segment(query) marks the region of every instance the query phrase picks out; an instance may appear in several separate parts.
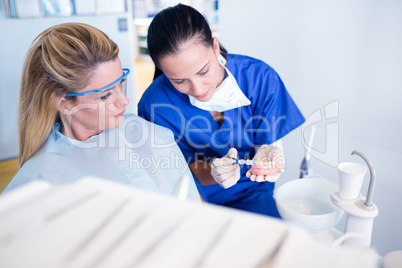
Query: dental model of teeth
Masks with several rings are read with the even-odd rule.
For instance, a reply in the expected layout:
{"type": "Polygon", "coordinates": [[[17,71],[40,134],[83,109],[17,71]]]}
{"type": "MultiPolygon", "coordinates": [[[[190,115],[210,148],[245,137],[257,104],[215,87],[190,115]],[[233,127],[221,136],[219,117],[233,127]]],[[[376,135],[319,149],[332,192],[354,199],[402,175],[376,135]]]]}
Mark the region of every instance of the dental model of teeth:
{"type": "Polygon", "coordinates": [[[267,175],[271,176],[276,174],[280,171],[279,166],[277,162],[267,162],[262,158],[258,159],[254,159],[254,160],[256,163],[256,164],[252,166],[250,170],[251,174],[258,175],[267,176],[267,175]]]}

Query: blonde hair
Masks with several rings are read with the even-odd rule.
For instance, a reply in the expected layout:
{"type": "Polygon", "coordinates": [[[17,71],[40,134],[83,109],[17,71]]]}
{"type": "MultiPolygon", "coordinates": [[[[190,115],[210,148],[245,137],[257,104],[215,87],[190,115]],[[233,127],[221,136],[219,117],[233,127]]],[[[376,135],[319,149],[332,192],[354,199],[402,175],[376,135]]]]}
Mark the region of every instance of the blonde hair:
{"type": "MultiPolygon", "coordinates": [[[[60,116],[57,106],[58,101],[67,94],[76,92],[86,87],[94,70],[102,63],[116,59],[119,51],[118,46],[103,32],[91,26],[80,23],[67,23],[54,26],[42,32],[33,42],[27,54],[23,67],[21,81],[18,113],[19,131],[19,161],[20,167],[37,151],[50,134],[56,122],[60,120],[60,116]]],[[[73,101],[77,97],[70,97],[73,101]]]]}

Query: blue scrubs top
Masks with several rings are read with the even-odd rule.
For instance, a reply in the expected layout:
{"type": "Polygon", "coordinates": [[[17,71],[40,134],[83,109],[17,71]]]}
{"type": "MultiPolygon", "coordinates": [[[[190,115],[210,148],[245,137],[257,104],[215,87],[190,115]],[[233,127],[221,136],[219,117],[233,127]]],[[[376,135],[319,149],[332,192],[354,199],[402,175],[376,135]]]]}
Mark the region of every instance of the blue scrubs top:
{"type": "MultiPolygon", "coordinates": [[[[195,107],[190,103],[188,95],[178,92],[164,74],[156,78],[143,95],[138,105],[138,112],[140,116],[157,124],[171,129],[178,144],[189,164],[197,160],[203,160],[209,162],[214,158],[225,156],[231,147],[237,149],[239,158],[253,158],[255,154],[254,146],[266,144],[271,144],[302,124],[305,120],[303,116],[290,96],[277,73],[267,64],[259,60],[247,56],[228,54],[227,68],[233,75],[244,94],[251,101],[251,105],[241,107],[230,110],[224,112],[224,122],[220,125],[216,122],[209,112],[195,107]]],[[[279,217],[273,197],[274,183],[268,182],[259,183],[251,181],[245,175],[249,167],[243,166],[241,170],[241,178],[236,185],[226,189],[217,184],[206,186],[197,185],[208,202],[272,216],[279,217]]]]}

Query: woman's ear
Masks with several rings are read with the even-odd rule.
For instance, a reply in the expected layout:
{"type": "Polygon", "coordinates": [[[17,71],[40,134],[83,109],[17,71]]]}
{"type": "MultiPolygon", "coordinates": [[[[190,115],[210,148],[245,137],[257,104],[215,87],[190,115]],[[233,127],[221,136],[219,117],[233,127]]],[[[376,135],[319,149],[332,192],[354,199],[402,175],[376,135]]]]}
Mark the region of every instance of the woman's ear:
{"type": "Polygon", "coordinates": [[[217,38],[218,37],[213,37],[213,50],[216,57],[218,57],[220,53],[220,49],[219,42],[217,38]]]}
{"type": "Polygon", "coordinates": [[[60,97],[62,98],[58,99],[56,104],[57,106],[58,111],[62,114],[67,115],[65,116],[71,115],[72,111],[71,113],[70,101],[69,101],[64,97],[60,97]]]}

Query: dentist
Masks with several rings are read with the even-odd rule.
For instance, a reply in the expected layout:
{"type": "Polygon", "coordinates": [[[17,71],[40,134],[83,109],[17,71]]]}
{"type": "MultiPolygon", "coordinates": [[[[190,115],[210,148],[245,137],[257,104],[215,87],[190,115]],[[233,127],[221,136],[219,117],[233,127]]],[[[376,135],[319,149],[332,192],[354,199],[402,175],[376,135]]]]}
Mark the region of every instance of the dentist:
{"type": "Polygon", "coordinates": [[[305,119],[290,96],[278,75],[272,68],[262,61],[246,56],[230,54],[220,45],[216,37],[212,37],[211,31],[207,22],[199,12],[188,6],[180,4],[161,11],[154,18],[148,30],[148,45],[149,53],[155,65],[154,81],[145,92],[138,105],[138,114],[148,120],[172,130],[179,146],[184,155],[195,178],[199,191],[203,193],[207,202],[275,217],[280,217],[273,197],[274,183],[285,169],[285,161],[280,139],[303,123],[305,119]],[[262,159],[279,163],[281,168],[278,174],[270,176],[252,174],[249,166],[233,164],[232,158],[251,159],[262,159]]]}

